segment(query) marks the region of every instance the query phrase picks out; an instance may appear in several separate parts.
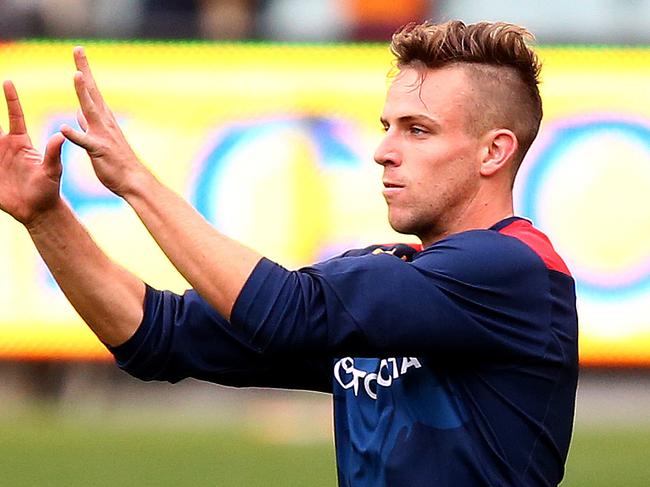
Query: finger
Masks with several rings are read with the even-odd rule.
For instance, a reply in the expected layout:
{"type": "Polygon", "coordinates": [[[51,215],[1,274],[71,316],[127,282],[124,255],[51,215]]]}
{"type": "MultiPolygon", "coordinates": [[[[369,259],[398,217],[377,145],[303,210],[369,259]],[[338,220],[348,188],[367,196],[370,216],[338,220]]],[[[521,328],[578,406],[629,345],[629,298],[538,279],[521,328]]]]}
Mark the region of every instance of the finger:
{"type": "Polygon", "coordinates": [[[11,81],[5,81],[3,84],[3,89],[8,109],[9,123],[9,133],[15,135],[26,134],[27,132],[22,109],[15,87],[11,81]]]}
{"type": "Polygon", "coordinates": [[[88,123],[81,109],[78,109],[76,114],[76,118],[79,125],[85,133],[88,129],[88,123]]]}
{"type": "Polygon", "coordinates": [[[93,76],[83,47],[79,46],[74,48],[73,52],[76,68],[82,73],[89,93],[92,100],[99,105],[103,103],[103,98],[97,86],[93,76]]]}
{"type": "Polygon", "coordinates": [[[60,177],[62,171],[61,158],[61,151],[62,145],[66,139],[61,133],[56,133],[49,139],[47,143],[43,160],[43,164],[48,174],[56,178],[60,177]]]}
{"type": "Polygon", "coordinates": [[[94,121],[98,119],[98,115],[96,107],[89,94],[82,73],[78,71],[75,73],[74,78],[75,91],[79,101],[80,107],[86,121],[94,121]]]}
{"type": "Polygon", "coordinates": [[[67,125],[61,125],[60,130],[62,135],[76,145],[80,146],[88,152],[95,150],[95,145],[90,138],[86,133],[75,130],[71,127],[67,125]]]}

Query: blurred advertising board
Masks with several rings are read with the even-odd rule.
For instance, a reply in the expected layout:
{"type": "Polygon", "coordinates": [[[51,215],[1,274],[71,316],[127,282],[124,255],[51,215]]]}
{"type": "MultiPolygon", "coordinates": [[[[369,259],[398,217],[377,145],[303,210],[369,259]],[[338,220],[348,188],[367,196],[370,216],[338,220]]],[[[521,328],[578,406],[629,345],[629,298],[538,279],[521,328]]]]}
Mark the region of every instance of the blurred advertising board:
{"type": "MultiPolygon", "coordinates": [[[[392,61],[386,45],[301,45],[172,43],[86,43],[97,80],[128,137],[143,160],[161,180],[188,199],[214,226],[288,267],[298,267],[351,248],[381,242],[416,241],[390,231],[381,192],[381,171],[371,157],[382,135],[379,119],[392,61]]],[[[545,47],[538,49],[544,62],[542,89],[545,117],[541,132],[521,170],[515,192],[517,211],[550,235],[578,282],[582,363],[586,365],[650,366],[650,210],[646,200],[650,185],[650,48],[545,47]]],[[[64,298],[33,247],[25,230],[5,214],[0,216],[0,358],[100,359],[109,357],[64,298]]],[[[105,252],[154,286],[180,292],[187,287],[128,207],[98,184],[84,152],[67,143],[64,147],[64,195],[105,252]]],[[[72,82],[72,43],[39,41],[0,44],[0,69],[3,79],[13,79],[21,96],[33,142],[40,148],[61,123],[75,123],[76,102],[72,82]]],[[[6,127],[6,109],[2,105],[0,119],[6,127]]]]}

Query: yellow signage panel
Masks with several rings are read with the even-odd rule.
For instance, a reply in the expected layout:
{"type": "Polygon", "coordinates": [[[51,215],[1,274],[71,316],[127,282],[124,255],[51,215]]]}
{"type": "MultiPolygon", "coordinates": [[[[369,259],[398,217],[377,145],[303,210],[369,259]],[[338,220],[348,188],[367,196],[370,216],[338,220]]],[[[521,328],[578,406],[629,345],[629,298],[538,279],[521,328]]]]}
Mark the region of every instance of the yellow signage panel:
{"type": "MultiPolygon", "coordinates": [[[[215,226],[289,268],[323,259],[348,248],[389,241],[413,240],[390,231],[381,192],[381,171],[371,157],[382,135],[379,119],[392,60],[386,46],[294,46],[280,45],[103,43],[86,45],[100,87],[138,153],[160,179],[187,198],[215,226]]],[[[582,363],[608,365],[650,365],[650,207],[643,199],[650,189],[650,49],[540,48],[545,65],[542,88],[546,122],[520,174],[515,194],[518,213],[530,218],[553,239],[578,281],[582,363]]],[[[0,358],[104,358],[106,352],[63,297],[20,225],[2,214],[0,222],[0,358]]],[[[97,183],[84,152],[67,143],[64,147],[63,193],[104,251],[155,287],[181,291],[187,287],[127,206],[97,183]]],[[[1,43],[0,70],[3,78],[14,80],[21,96],[33,141],[40,148],[61,123],[74,123],[77,106],[72,83],[74,68],[70,43],[1,43]]],[[[0,115],[5,125],[6,112],[3,106],[0,115]]]]}

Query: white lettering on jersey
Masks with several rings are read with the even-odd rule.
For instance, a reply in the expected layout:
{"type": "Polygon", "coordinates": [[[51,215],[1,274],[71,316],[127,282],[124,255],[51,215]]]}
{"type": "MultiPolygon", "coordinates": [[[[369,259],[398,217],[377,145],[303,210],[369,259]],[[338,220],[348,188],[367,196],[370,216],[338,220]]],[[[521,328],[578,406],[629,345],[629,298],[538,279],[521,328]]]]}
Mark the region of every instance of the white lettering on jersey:
{"type": "Polygon", "coordinates": [[[355,396],[358,396],[360,382],[363,381],[363,388],[368,396],[373,399],[377,399],[376,387],[389,387],[402,375],[408,372],[409,368],[421,368],[421,363],[417,358],[411,357],[405,357],[401,358],[401,367],[398,367],[398,358],[381,359],[377,373],[362,370],[355,367],[354,359],[351,357],[346,357],[337,361],[334,366],[334,375],[336,380],[344,389],[348,389],[352,388],[355,396]]]}
{"type": "Polygon", "coordinates": [[[354,368],[354,359],[350,357],[347,357],[340,360],[335,364],[334,371],[335,376],[343,388],[346,389],[353,387],[355,396],[358,396],[359,379],[365,376],[367,372],[354,368]],[[341,367],[345,373],[352,376],[350,381],[346,384],[341,378],[341,367]]]}
{"type": "Polygon", "coordinates": [[[408,368],[413,366],[417,368],[421,368],[421,365],[417,358],[407,358],[405,357],[402,363],[401,372],[401,374],[405,374],[407,372],[408,368]]]}
{"type": "MultiPolygon", "coordinates": [[[[369,373],[365,376],[364,381],[364,388],[369,397],[370,397],[374,400],[377,400],[377,396],[376,392],[372,391],[371,387],[373,382],[376,382],[377,376],[377,374],[373,373],[369,373]]],[[[356,392],[355,395],[356,397],[356,392]]]]}

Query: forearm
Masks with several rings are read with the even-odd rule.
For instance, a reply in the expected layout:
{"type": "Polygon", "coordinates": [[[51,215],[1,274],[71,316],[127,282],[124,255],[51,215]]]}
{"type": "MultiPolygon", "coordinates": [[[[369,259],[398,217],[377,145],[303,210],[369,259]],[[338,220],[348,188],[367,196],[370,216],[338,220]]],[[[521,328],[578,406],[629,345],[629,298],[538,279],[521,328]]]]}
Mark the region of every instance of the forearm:
{"type": "Polygon", "coordinates": [[[176,268],[203,297],[211,305],[223,316],[229,319],[234,303],[249,276],[261,258],[259,254],[252,250],[218,232],[188,203],[178,195],[155,179],[150,173],[143,171],[139,174],[138,181],[122,196],[130,204],[155,240],[176,268]]]}
{"type": "Polygon", "coordinates": [[[121,344],[133,335],[142,320],[145,289],[144,283],[126,270],[109,259],[106,255],[96,244],[66,204],[62,201],[49,211],[28,225],[27,229],[36,247],[67,298],[82,318],[99,338],[105,343],[113,346],[121,344]]]}
{"type": "Polygon", "coordinates": [[[75,74],[75,88],[83,114],[84,131],[77,131],[68,126],[61,126],[62,134],[76,144],[84,148],[90,156],[95,172],[102,183],[113,192],[123,197],[131,206],[172,263],[186,279],[222,316],[229,318],[233,305],[245,283],[261,256],[217,232],[184,200],[156,180],[154,176],[141,165],[120,129],[116,119],[106,104],[94,80],[82,48],[74,50],[76,67],[80,71],[75,74]]]}

